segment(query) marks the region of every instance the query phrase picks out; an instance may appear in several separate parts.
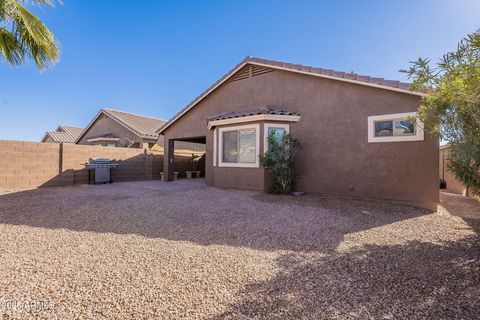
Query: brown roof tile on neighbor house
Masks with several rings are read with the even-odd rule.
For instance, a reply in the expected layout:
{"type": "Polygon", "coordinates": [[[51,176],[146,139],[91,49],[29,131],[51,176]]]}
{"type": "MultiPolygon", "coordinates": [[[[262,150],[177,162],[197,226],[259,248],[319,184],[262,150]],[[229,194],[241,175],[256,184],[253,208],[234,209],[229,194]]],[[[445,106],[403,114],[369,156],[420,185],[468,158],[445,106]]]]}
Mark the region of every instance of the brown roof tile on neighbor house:
{"type": "Polygon", "coordinates": [[[128,127],[141,136],[145,136],[155,138],[159,137],[156,131],[167,122],[165,120],[149,117],[111,109],[105,109],[100,110],[109,116],[120,122],[124,125],[128,127]]]}
{"type": "Polygon", "coordinates": [[[195,105],[234,74],[246,65],[248,64],[295,72],[297,72],[314,76],[325,77],[341,81],[345,81],[369,86],[373,86],[384,89],[397,91],[421,96],[425,94],[418,92],[410,91],[410,84],[392,80],[388,80],[381,78],[373,78],[373,77],[338,71],[314,67],[298,64],[294,64],[259,58],[248,56],[238,64],[182,109],[172,118],[157,130],[157,134],[162,132],[182,115],[195,105]]]}
{"type": "Polygon", "coordinates": [[[73,126],[61,125],[54,131],[51,131],[46,133],[43,138],[42,141],[43,142],[49,137],[55,142],[73,143],[75,142],[78,137],[79,137],[83,130],[83,128],[73,126]]]}
{"type": "Polygon", "coordinates": [[[249,111],[233,112],[224,113],[209,117],[208,120],[211,121],[222,120],[234,118],[264,114],[281,115],[299,115],[295,112],[287,111],[285,110],[269,107],[267,108],[262,108],[250,110],[249,111]]]}

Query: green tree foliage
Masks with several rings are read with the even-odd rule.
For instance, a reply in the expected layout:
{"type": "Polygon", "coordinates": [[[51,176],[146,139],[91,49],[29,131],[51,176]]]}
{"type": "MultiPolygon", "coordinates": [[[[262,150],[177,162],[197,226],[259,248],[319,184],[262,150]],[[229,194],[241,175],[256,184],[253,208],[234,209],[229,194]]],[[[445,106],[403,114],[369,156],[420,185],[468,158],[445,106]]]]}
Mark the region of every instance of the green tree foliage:
{"type": "Polygon", "coordinates": [[[268,188],[267,192],[277,194],[283,193],[284,194],[288,194],[291,190],[296,174],[294,162],[295,155],[301,146],[298,140],[289,134],[285,134],[280,137],[274,131],[269,134],[268,139],[269,146],[268,150],[265,154],[260,156],[260,163],[271,173],[273,181],[271,186],[268,188]]]}
{"type": "Polygon", "coordinates": [[[59,58],[59,46],[54,36],[44,24],[33,14],[26,9],[25,5],[31,4],[41,6],[53,6],[53,0],[0,0],[0,61],[3,57],[10,65],[18,65],[23,63],[29,58],[34,60],[39,70],[46,68],[54,64],[59,58]]]}
{"type": "Polygon", "coordinates": [[[442,57],[438,63],[432,65],[430,59],[419,59],[411,63],[409,70],[401,70],[408,74],[409,78],[413,79],[412,89],[427,93],[419,109],[419,116],[425,124],[427,131],[437,133],[442,139],[450,144],[449,162],[448,167],[461,182],[478,192],[480,188],[480,29],[461,40],[455,51],[449,52],[442,57]]]}

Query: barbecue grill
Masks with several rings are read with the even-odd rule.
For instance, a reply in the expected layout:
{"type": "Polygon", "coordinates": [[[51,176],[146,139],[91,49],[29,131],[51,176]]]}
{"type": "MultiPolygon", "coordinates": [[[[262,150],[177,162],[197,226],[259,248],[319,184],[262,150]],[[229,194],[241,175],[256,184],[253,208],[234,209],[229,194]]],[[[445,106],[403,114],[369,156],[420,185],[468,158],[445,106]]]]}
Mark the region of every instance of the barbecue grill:
{"type": "Polygon", "coordinates": [[[93,173],[93,179],[94,183],[112,183],[111,173],[111,169],[118,167],[118,164],[113,162],[111,159],[105,158],[90,158],[89,163],[85,163],[85,168],[89,170],[89,184],[92,180],[91,177],[93,173]]]}

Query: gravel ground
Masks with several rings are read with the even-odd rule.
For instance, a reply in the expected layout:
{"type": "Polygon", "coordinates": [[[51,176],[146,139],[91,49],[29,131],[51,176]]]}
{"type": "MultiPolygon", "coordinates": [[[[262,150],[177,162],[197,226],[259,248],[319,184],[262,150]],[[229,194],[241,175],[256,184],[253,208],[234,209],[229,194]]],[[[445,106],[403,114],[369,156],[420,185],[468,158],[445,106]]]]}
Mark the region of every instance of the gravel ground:
{"type": "Polygon", "coordinates": [[[479,255],[480,205],[476,201],[442,193],[442,206],[436,214],[410,207],[376,202],[338,199],[309,195],[303,197],[271,196],[260,193],[207,187],[197,181],[180,181],[171,183],[151,182],[120,183],[94,186],[56,187],[0,194],[0,319],[39,317],[43,319],[135,319],[146,318],[169,319],[357,319],[379,318],[392,319],[475,319],[480,313],[480,268],[479,255]],[[22,302],[37,302],[27,307],[22,302]]]}

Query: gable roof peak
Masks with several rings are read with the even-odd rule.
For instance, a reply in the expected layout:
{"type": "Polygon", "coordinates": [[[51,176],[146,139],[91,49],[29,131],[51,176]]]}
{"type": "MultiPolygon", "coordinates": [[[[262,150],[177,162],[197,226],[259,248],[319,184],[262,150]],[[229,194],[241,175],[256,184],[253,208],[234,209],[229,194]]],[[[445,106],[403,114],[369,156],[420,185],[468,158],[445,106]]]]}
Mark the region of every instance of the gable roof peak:
{"type": "Polygon", "coordinates": [[[355,73],[337,71],[310,66],[283,62],[255,57],[247,55],[244,59],[186,106],[181,110],[172,118],[160,128],[156,132],[160,134],[185,113],[206,97],[213,91],[232,77],[235,73],[248,64],[266,67],[273,69],[299,73],[308,75],[356,84],[379,88],[380,89],[389,90],[412,95],[423,96],[426,94],[410,90],[410,84],[394,80],[388,80],[381,78],[360,75],[355,73]]]}
{"type": "Polygon", "coordinates": [[[41,141],[44,142],[47,137],[50,136],[53,141],[57,142],[74,143],[79,135],[83,132],[83,128],[78,127],[69,125],[59,125],[56,129],[55,131],[50,131],[45,134],[41,141]]]}
{"type": "Polygon", "coordinates": [[[107,108],[102,108],[86,127],[81,134],[74,143],[78,143],[81,139],[96,121],[99,117],[99,116],[103,114],[113,120],[133,133],[139,137],[147,139],[157,139],[159,134],[155,132],[167,122],[161,119],[140,115],[118,110],[107,108]]]}

